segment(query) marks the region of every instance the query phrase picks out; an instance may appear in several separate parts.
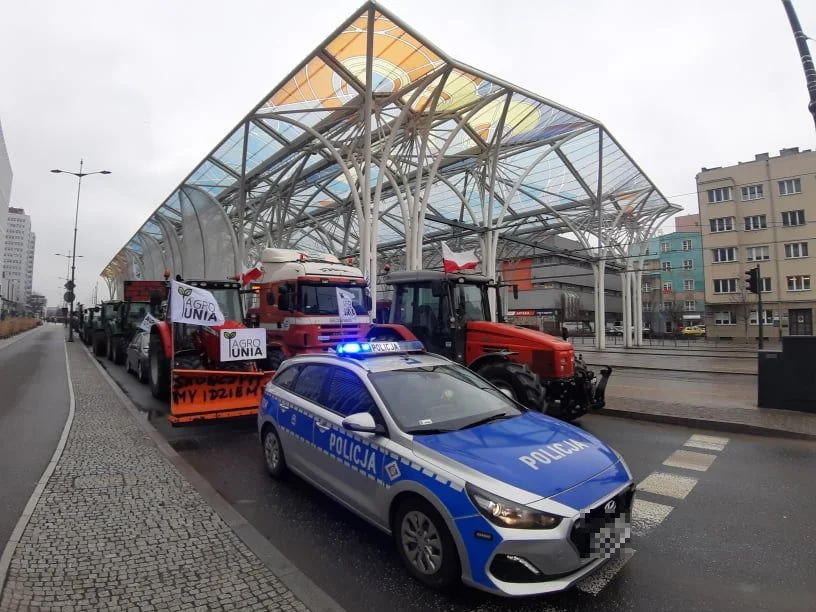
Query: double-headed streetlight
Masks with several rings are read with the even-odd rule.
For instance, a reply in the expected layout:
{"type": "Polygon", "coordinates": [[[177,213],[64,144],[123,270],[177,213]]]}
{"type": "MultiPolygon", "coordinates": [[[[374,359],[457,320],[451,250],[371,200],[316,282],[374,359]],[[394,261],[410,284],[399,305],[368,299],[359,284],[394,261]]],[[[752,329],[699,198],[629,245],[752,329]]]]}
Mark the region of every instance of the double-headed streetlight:
{"type": "MultiPolygon", "coordinates": [[[[56,169],[51,170],[52,173],[63,173],[72,175],[78,178],[77,196],[76,200],[75,221],[73,233],[73,246],[71,258],[71,275],[70,286],[67,290],[72,294],[72,298],[69,303],[70,312],[69,317],[69,321],[73,321],[74,306],[73,292],[75,287],[75,268],[76,248],[78,213],[82,178],[89,175],[98,174],[109,175],[110,171],[106,170],[91,172],[83,172],[83,161],[81,158],[80,163],[79,172],[73,172],[56,169]]],[[[73,343],[73,328],[69,323],[69,332],[68,341],[73,343]]]]}

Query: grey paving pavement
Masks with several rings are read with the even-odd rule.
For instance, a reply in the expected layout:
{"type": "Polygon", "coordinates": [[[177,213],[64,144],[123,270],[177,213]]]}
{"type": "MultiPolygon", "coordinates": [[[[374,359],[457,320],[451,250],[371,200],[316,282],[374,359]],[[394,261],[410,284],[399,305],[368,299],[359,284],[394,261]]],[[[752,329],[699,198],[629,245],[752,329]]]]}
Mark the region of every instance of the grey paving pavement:
{"type": "MultiPolygon", "coordinates": [[[[655,472],[688,478],[695,484],[684,500],[642,492],[637,497],[650,503],[645,508],[665,511],[638,532],[631,546],[637,551],[623,567],[601,577],[597,589],[573,590],[562,595],[514,600],[499,599],[463,586],[439,593],[415,582],[399,563],[392,540],[296,477],[273,482],[266,474],[252,418],[186,428],[173,428],[161,417],[150,421],[167,441],[253,525],[303,571],[348,610],[387,610],[391,612],[423,612],[428,610],[501,612],[706,610],[807,610],[816,593],[810,579],[812,542],[799,535],[810,526],[810,488],[816,469],[813,463],[816,444],[809,441],[726,434],[731,440],[706,472],[691,472],[662,464],[693,435],[710,431],[591,415],[582,419],[580,425],[613,445],[624,456],[639,484],[655,472]]],[[[159,408],[145,387],[121,369],[101,361],[132,400],[145,412],[159,408]]]]}
{"type": "Polygon", "coordinates": [[[668,351],[660,353],[652,352],[642,349],[617,350],[613,351],[582,350],[580,346],[575,349],[584,356],[585,361],[592,366],[609,365],[615,368],[634,368],[652,370],[659,370],[689,372],[700,372],[751,375],[757,375],[757,360],[747,359],[737,356],[711,355],[704,353],[699,355],[668,351]]]}
{"type": "Polygon", "coordinates": [[[60,326],[48,324],[24,334],[0,341],[0,552],[4,548],[18,520],[52,455],[62,432],[68,413],[67,379],[64,347],[64,329],[60,326]]]}
{"type": "Polygon", "coordinates": [[[306,606],[294,596],[265,564],[257,558],[170,463],[125,409],[79,342],[68,346],[76,399],[75,418],[64,452],[15,551],[0,602],[0,610],[169,610],[307,610],[306,606]]]}

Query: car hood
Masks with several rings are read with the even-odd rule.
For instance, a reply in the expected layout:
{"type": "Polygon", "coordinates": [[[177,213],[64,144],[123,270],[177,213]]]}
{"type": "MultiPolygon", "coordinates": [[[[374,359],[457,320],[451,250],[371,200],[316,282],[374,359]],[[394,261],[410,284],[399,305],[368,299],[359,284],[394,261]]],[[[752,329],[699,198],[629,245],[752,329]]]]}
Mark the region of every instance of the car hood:
{"type": "MultiPolygon", "coordinates": [[[[447,465],[447,460],[460,464],[487,476],[542,498],[555,496],[576,486],[620,463],[619,458],[613,450],[598,439],[579,428],[535,412],[527,412],[520,416],[454,432],[414,436],[414,452],[450,471],[455,472],[455,466],[447,465]]],[[[621,469],[613,471],[625,474],[627,470],[621,464],[621,469]]]]}

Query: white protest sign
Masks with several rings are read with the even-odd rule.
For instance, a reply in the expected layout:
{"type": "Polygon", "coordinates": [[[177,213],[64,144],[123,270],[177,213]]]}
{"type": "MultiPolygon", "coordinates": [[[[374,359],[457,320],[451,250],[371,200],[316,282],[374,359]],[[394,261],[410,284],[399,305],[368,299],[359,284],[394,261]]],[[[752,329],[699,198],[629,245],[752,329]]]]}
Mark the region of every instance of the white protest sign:
{"type": "Polygon", "coordinates": [[[149,332],[151,328],[154,324],[158,322],[158,320],[150,314],[148,313],[143,320],[139,326],[139,329],[146,332],[149,332]]]}
{"type": "Polygon", "coordinates": [[[170,320],[175,323],[183,323],[206,326],[213,326],[222,325],[225,319],[216,300],[210,291],[175,281],[171,281],[170,308],[170,320]]]}
{"type": "Polygon", "coordinates": [[[238,328],[220,331],[220,358],[221,362],[243,360],[266,359],[266,330],[262,328],[238,328]]]}
{"type": "Polygon", "coordinates": [[[336,290],[338,309],[339,316],[342,322],[356,322],[357,314],[353,305],[354,295],[350,292],[337,287],[336,290]]]}

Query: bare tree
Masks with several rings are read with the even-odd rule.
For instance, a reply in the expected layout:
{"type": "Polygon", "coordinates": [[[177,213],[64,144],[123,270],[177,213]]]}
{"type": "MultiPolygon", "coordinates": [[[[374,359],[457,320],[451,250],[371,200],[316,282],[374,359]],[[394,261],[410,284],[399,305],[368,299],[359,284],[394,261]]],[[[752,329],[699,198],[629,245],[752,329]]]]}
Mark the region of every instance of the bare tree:
{"type": "MultiPolygon", "coordinates": [[[[741,291],[742,292],[731,294],[730,301],[732,307],[737,317],[737,322],[743,321],[745,341],[748,342],[749,336],[748,332],[751,313],[757,309],[756,299],[753,296],[744,286],[741,291]]],[[[759,312],[756,316],[760,316],[759,312]]]]}

